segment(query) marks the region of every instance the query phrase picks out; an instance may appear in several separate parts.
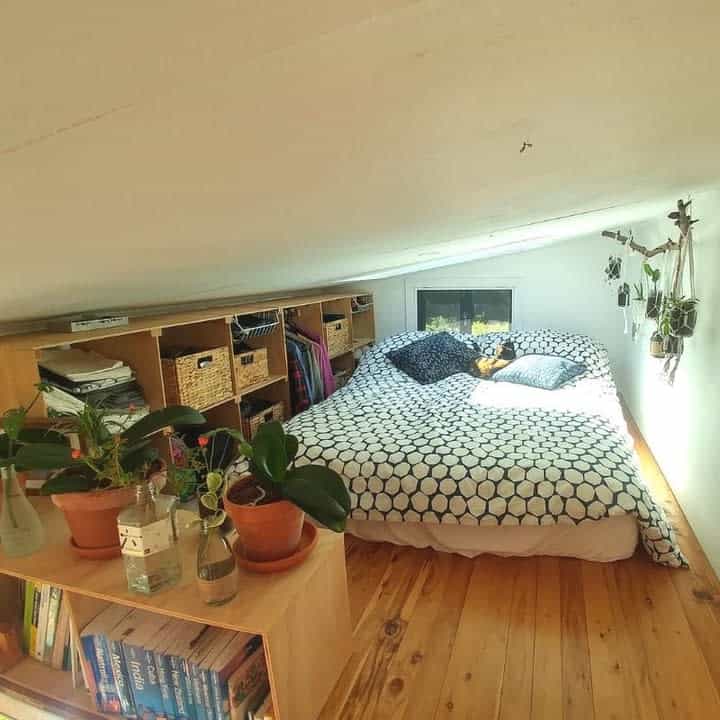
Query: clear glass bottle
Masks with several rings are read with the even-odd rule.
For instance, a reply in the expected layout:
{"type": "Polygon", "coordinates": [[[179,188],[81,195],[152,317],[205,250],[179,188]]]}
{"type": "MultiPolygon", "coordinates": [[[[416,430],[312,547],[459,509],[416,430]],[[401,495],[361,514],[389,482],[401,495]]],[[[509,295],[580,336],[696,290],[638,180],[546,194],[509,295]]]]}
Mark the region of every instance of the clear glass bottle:
{"type": "Polygon", "coordinates": [[[222,531],[221,527],[211,527],[206,519],[203,519],[197,557],[197,581],[202,599],[209,605],[221,605],[231,600],[237,594],[239,583],[239,576],[233,551],[222,531]]]}
{"type": "Polygon", "coordinates": [[[128,585],[131,591],[143,594],[151,594],[175,584],[182,575],[181,560],[175,522],[175,508],[176,498],[169,496],[158,497],[154,484],[145,482],[136,486],[136,503],[123,510],[118,516],[118,529],[128,585]]]}
{"type": "Polygon", "coordinates": [[[8,556],[17,557],[32,554],[43,546],[45,539],[45,531],[37,512],[28,499],[19,483],[15,467],[11,466],[0,468],[0,473],[2,481],[2,509],[0,513],[0,535],[2,551],[8,556]]]}

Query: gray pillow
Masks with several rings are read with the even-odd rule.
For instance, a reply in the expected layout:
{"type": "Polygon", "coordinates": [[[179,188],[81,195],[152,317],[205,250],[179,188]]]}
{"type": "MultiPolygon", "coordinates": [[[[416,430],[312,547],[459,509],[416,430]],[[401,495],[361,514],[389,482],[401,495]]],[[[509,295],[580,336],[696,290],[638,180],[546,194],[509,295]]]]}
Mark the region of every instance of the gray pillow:
{"type": "Polygon", "coordinates": [[[562,357],[536,354],[528,354],[517,359],[506,367],[498,371],[491,377],[494,382],[506,382],[521,384],[540,389],[553,390],[558,388],[587,371],[585,366],[562,357]]]}

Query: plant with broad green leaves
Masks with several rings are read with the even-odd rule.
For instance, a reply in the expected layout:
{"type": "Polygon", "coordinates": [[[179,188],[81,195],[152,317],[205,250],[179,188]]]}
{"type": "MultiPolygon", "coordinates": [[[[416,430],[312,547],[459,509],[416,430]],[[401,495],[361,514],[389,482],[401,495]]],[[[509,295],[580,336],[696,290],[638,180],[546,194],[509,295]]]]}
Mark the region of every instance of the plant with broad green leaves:
{"type": "Polygon", "coordinates": [[[263,504],[283,499],[288,500],[319,522],[338,533],[344,531],[350,510],[350,496],[342,479],[336,472],[324,465],[305,464],[298,466],[295,461],[299,446],[297,436],[286,434],[281,422],[274,421],[262,424],[252,441],[240,440],[239,449],[241,454],[247,458],[257,486],[262,490],[263,496],[259,502],[263,504]]]}
{"type": "Polygon", "coordinates": [[[82,411],[59,419],[53,434],[62,438],[63,442],[43,440],[26,442],[18,450],[14,459],[20,468],[61,470],[46,481],[42,489],[43,494],[56,494],[122,487],[132,484],[145,476],[149,467],[159,457],[152,444],[152,435],[168,426],[205,424],[206,418],[195,409],[184,406],[172,406],[152,412],[121,432],[113,433],[105,421],[106,410],[87,404],[82,411]],[[78,435],[83,449],[71,449],[65,436],[72,433],[78,435]]]}

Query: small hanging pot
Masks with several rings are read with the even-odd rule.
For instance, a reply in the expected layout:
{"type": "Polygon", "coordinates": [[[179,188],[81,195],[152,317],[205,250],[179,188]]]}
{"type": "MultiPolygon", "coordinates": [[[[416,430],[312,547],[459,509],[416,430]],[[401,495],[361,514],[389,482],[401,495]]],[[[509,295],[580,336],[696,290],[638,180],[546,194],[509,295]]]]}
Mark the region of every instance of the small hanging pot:
{"type": "Polygon", "coordinates": [[[620,279],[622,266],[622,258],[615,256],[609,256],[608,263],[605,269],[606,282],[611,283],[620,279]]]}
{"type": "Polygon", "coordinates": [[[657,319],[660,313],[663,297],[662,292],[653,289],[648,296],[646,307],[646,317],[650,319],[657,319]]]}
{"type": "Polygon", "coordinates": [[[692,337],[697,323],[697,300],[691,299],[689,300],[682,300],[673,305],[669,312],[669,320],[671,332],[674,336],[681,337],[692,337]]]}
{"type": "Polygon", "coordinates": [[[670,335],[663,337],[663,351],[665,356],[678,356],[682,354],[683,346],[683,341],[682,337],[670,335]]]}
{"type": "Polygon", "coordinates": [[[652,334],[650,341],[650,353],[652,357],[659,358],[661,359],[665,357],[665,352],[663,346],[663,336],[657,331],[652,334]]]}
{"type": "Polygon", "coordinates": [[[628,283],[621,283],[618,288],[618,300],[617,302],[619,307],[624,308],[628,307],[630,304],[630,288],[628,283]]]}

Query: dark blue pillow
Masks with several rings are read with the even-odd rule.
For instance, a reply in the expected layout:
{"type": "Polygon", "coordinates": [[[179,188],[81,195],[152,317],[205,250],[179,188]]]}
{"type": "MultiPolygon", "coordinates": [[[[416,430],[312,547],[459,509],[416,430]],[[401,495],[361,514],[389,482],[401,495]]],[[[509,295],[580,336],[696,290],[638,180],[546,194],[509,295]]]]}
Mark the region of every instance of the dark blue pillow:
{"type": "Polygon", "coordinates": [[[506,367],[496,372],[491,378],[496,382],[506,382],[521,384],[540,389],[553,390],[558,388],[587,371],[585,366],[562,357],[545,355],[529,354],[517,359],[506,367]]]}
{"type": "Polygon", "coordinates": [[[457,373],[467,372],[470,363],[476,356],[476,352],[446,332],[441,332],[426,336],[399,349],[387,353],[388,359],[399,369],[421,384],[431,384],[457,373]]]}

